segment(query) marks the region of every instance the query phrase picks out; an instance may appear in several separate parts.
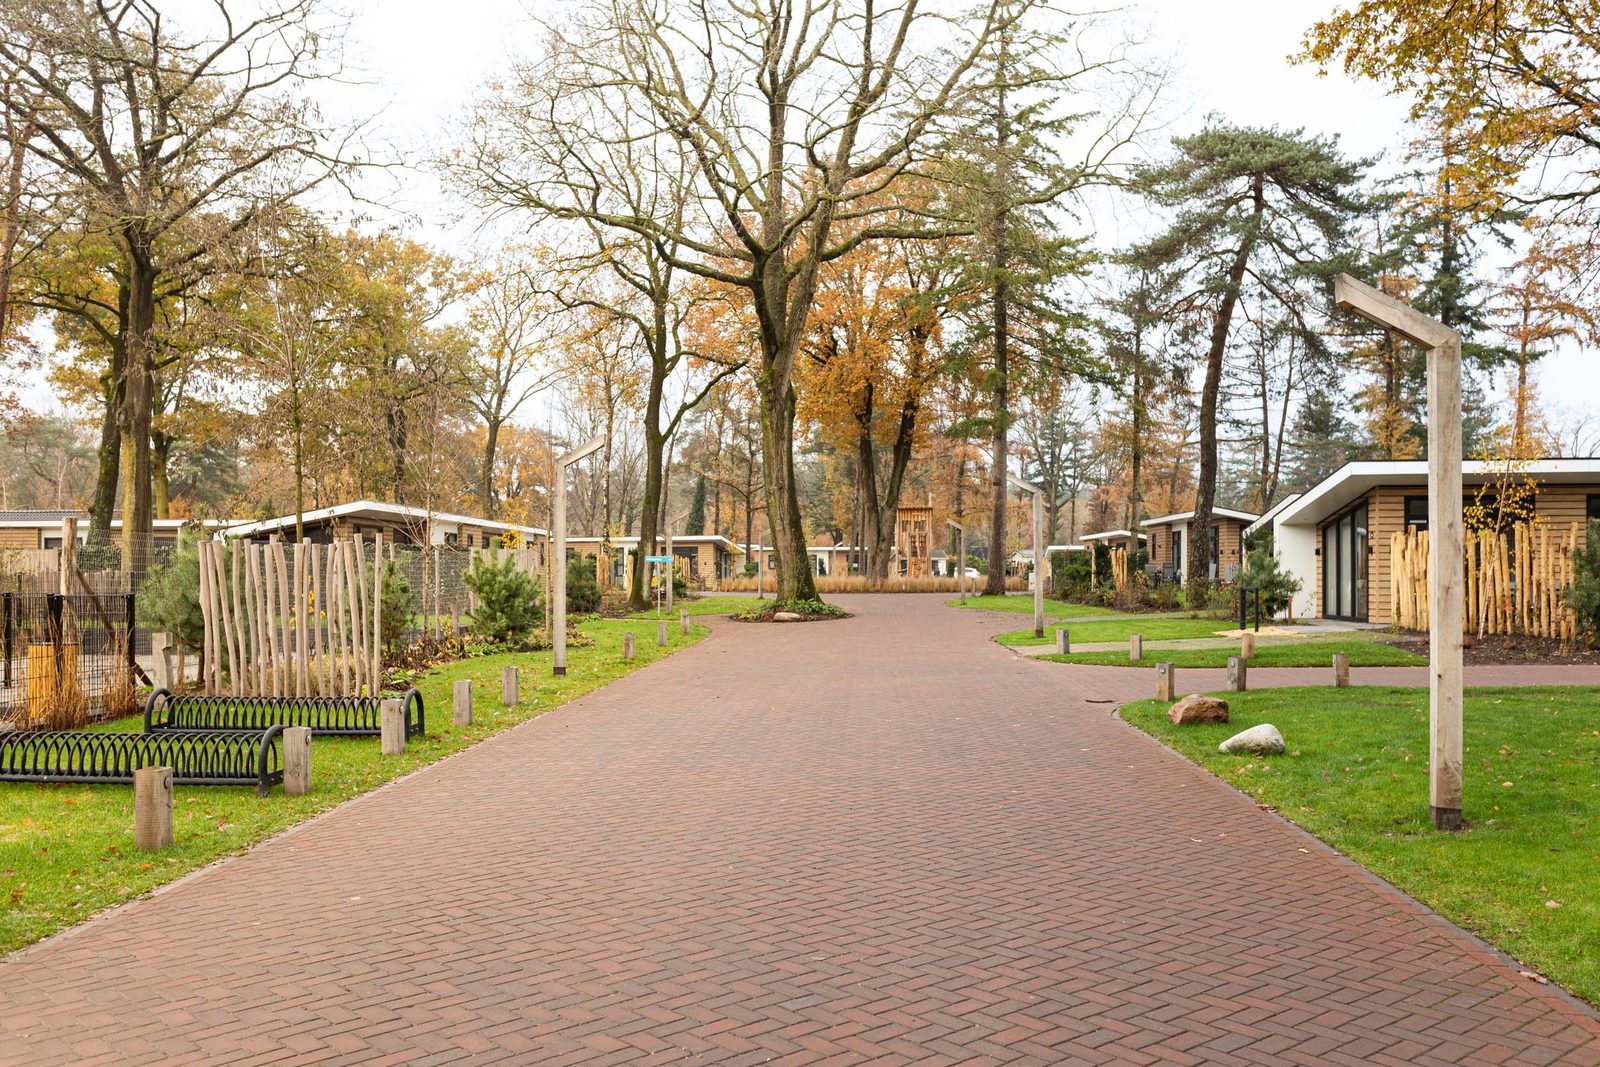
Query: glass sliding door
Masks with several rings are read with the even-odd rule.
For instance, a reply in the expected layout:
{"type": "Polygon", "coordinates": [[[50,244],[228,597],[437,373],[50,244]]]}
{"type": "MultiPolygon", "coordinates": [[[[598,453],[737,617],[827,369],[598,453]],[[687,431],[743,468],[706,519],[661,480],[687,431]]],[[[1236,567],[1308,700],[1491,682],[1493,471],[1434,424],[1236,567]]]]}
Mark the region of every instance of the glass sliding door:
{"type": "Polygon", "coordinates": [[[1368,587],[1368,508],[1363,503],[1324,526],[1322,550],[1323,574],[1323,613],[1325,617],[1365,621],[1368,615],[1367,601],[1368,587]]]}

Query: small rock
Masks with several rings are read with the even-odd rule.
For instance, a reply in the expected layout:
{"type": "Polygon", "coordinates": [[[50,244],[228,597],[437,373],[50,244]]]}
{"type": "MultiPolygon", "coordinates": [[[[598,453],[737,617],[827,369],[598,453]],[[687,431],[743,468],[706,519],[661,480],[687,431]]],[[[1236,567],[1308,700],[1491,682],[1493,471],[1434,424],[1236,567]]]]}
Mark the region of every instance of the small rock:
{"type": "Polygon", "coordinates": [[[800,622],[804,621],[804,617],[800,613],[785,611],[777,611],[772,617],[773,621],[778,622],[800,622]]]}
{"type": "Polygon", "coordinates": [[[1260,755],[1281,754],[1286,750],[1285,740],[1276,727],[1270,724],[1261,724],[1236,734],[1218,745],[1218,752],[1230,754],[1238,754],[1243,753],[1260,755]]]}
{"type": "Polygon", "coordinates": [[[1202,723],[1227,722],[1229,718],[1229,705],[1225,700],[1201,695],[1191,695],[1184,698],[1170,708],[1168,714],[1169,720],[1176,725],[1186,725],[1202,723]]]}

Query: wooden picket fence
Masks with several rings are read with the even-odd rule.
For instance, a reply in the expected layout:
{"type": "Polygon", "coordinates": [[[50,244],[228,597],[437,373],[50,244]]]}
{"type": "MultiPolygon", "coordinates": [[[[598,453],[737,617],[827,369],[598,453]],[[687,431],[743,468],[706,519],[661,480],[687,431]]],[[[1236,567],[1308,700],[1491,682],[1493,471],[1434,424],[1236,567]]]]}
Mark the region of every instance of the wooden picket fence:
{"type": "MultiPolygon", "coordinates": [[[[1576,522],[1565,533],[1541,523],[1517,525],[1510,536],[1492,531],[1468,531],[1465,538],[1464,598],[1467,633],[1486,635],[1519,635],[1571,641],[1577,634],[1577,617],[1567,605],[1567,592],[1574,580],[1576,551],[1582,531],[1576,522]]],[[[1428,597],[1428,532],[1410,528],[1391,537],[1391,620],[1402,629],[1426,631],[1430,625],[1428,597]]]]}
{"type": "MultiPolygon", "coordinates": [[[[1119,591],[1127,587],[1129,579],[1128,561],[1129,553],[1126,548],[1117,547],[1109,549],[1109,569],[1113,587],[1119,591]]],[[[1088,553],[1091,583],[1098,583],[1096,552],[1091,548],[1088,553]]]]}
{"type": "Polygon", "coordinates": [[[362,536],[328,545],[202,541],[199,545],[201,610],[204,623],[201,683],[209,694],[323,696],[377,694],[381,686],[383,536],[376,534],[370,566],[362,536]]]}

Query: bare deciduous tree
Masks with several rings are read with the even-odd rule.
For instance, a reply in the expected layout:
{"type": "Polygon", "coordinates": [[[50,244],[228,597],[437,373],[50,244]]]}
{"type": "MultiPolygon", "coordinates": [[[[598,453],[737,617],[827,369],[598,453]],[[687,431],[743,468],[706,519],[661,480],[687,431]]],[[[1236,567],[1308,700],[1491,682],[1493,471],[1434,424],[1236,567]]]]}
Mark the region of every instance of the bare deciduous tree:
{"type": "Polygon", "coordinates": [[[165,277],[194,268],[258,212],[265,197],[292,199],[338,170],[343,151],[329,147],[316,110],[295,91],[308,80],[328,75],[327,40],[316,0],[292,0],[243,13],[240,0],[213,0],[210,26],[194,36],[179,31],[152,0],[0,0],[0,62],[9,67],[21,90],[0,97],[12,121],[32,131],[25,152],[59,187],[60,203],[86,228],[101,230],[114,239],[126,261],[127,321],[120,420],[124,511],[124,566],[137,570],[148,562],[134,553],[148,544],[153,516],[151,434],[157,291],[165,277]],[[267,169],[278,171],[280,180],[265,185],[254,179],[267,169]],[[293,181],[280,178],[290,168],[298,169],[293,181]],[[213,224],[187,226],[205,215],[213,224]]]}

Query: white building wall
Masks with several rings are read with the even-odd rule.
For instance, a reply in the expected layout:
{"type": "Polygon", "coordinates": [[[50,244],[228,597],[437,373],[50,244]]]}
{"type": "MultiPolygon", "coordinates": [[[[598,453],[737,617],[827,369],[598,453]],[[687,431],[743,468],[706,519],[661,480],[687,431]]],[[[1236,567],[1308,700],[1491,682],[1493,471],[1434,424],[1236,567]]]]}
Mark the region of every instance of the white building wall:
{"type": "Polygon", "coordinates": [[[1301,581],[1301,588],[1293,598],[1293,617],[1299,619],[1316,617],[1317,561],[1317,528],[1313,525],[1284,525],[1274,522],[1274,544],[1282,567],[1301,581]]]}

